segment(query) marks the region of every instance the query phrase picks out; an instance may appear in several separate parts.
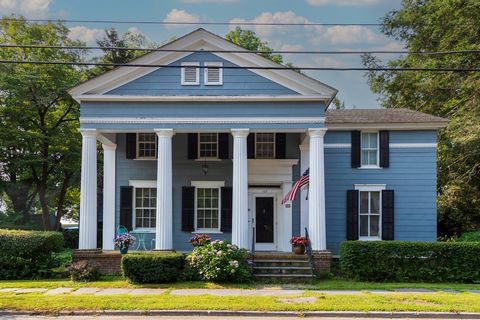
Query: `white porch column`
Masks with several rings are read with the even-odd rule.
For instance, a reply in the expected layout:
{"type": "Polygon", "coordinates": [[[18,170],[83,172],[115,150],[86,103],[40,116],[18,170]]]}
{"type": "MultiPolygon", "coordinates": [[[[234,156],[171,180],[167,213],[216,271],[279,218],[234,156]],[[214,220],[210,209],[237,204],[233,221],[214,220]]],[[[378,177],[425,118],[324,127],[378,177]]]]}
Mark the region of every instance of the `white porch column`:
{"type": "Polygon", "coordinates": [[[157,178],[157,193],[156,216],[155,250],[173,250],[173,229],[172,206],[172,137],[174,133],[173,129],[154,129],[158,137],[158,143],[157,178]]]}
{"type": "Polygon", "coordinates": [[[326,132],[327,128],[319,128],[317,129],[309,129],[308,133],[310,137],[309,150],[310,173],[309,192],[309,227],[308,229],[313,251],[326,250],[326,225],[325,202],[325,194],[324,149],[324,136],[326,132]]]}
{"type": "Polygon", "coordinates": [[[93,129],[91,130],[82,130],[82,153],[81,176],[81,184],[79,222],[79,249],[97,249],[97,149],[96,145],[97,139],[97,131],[93,129]]]}
{"type": "Polygon", "coordinates": [[[232,186],[233,190],[232,209],[232,243],[240,247],[241,248],[248,249],[249,238],[248,221],[248,183],[247,148],[247,137],[249,133],[249,129],[232,129],[232,134],[234,138],[233,151],[233,177],[232,186]]]}
{"type": "Polygon", "coordinates": [[[114,246],[113,239],[115,235],[115,182],[116,152],[116,144],[104,144],[102,146],[104,153],[103,176],[104,174],[103,185],[103,239],[102,243],[103,245],[102,250],[114,250],[114,246]]]}
{"type": "MultiPolygon", "coordinates": [[[[305,237],[305,228],[308,228],[308,224],[309,218],[308,220],[309,210],[309,202],[307,198],[308,192],[309,192],[308,188],[304,188],[300,194],[300,221],[301,235],[305,237]]],[[[306,137],[304,142],[299,146],[301,155],[300,164],[300,174],[302,175],[309,167],[309,152],[308,137],[306,137]]]]}
{"type": "Polygon", "coordinates": [[[290,202],[284,205],[281,205],[281,201],[284,195],[285,195],[291,190],[292,186],[292,181],[284,181],[281,185],[282,190],[281,195],[277,200],[276,207],[281,209],[277,217],[279,223],[274,227],[277,228],[278,226],[278,241],[277,239],[278,246],[278,250],[284,252],[291,252],[292,248],[290,242],[290,238],[293,236],[292,231],[292,203],[290,202]]]}

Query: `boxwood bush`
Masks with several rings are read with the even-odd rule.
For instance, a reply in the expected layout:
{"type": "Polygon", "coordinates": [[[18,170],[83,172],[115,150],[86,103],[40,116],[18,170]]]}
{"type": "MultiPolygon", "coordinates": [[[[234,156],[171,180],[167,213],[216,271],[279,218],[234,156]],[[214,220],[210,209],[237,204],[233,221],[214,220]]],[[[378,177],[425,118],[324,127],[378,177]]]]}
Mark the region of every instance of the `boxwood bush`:
{"type": "Polygon", "coordinates": [[[0,230],[0,279],[27,279],[51,276],[52,269],[59,266],[60,262],[56,253],[62,250],[64,241],[62,233],[56,232],[30,231],[10,230],[0,230]]]}
{"type": "Polygon", "coordinates": [[[346,276],[363,281],[386,281],[409,282],[455,282],[480,283],[480,243],[470,242],[421,242],[381,241],[364,242],[360,241],[346,241],[341,244],[340,251],[340,266],[346,276]]]}
{"type": "Polygon", "coordinates": [[[463,242],[480,242],[480,231],[474,231],[470,232],[466,232],[461,235],[458,239],[458,241],[463,242]]]}
{"type": "Polygon", "coordinates": [[[182,278],[185,265],[185,255],[176,253],[131,253],[123,256],[121,262],[122,273],[125,278],[134,283],[166,283],[178,281],[182,278]]]}

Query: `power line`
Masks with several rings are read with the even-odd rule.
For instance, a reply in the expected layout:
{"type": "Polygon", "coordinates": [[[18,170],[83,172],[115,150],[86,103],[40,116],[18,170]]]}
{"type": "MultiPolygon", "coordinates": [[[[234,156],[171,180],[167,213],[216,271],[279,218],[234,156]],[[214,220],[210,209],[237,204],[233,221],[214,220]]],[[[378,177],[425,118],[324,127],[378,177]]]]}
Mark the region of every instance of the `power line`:
{"type": "Polygon", "coordinates": [[[310,54],[333,55],[352,55],[375,54],[403,54],[426,55],[440,55],[463,54],[479,54],[480,50],[461,50],[439,51],[419,51],[397,50],[376,50],[366,51],[362,50],[352,51],[338,51],[340,50],[326,51],[309,50],[303,51],[281,50],[266,51],[252,50],[200,50],[153,48],[127,47],[116,47],[94,46],[66,46],[44,45],[3,44],[0,44],[0,48],[14,48],[37,49],[50,49],[73,50],[103,50],[107,51],[111,50],[128,51],[168,52],[191,53],[248,53],[263,54],[267,53],[276,54],[310,54]]]}
{"type": "Polygon", "coordinates": [[[171,21],[137,20],[130,21],[124,20],[89,20],[79,19],[81,20],[73,19],[31,19],[3,18],[4,20],[11,21],[19,21],[21,20],[29,22],[35,22],[39,23],[44,22],[77,23],[107,24],[132,24],[177,25],[226,25],[249,26],[381,26],[381,23],[321,23],[317,22],[297,23],[287,23],[265,22],[249,22],[245,21],[231,22],[213,22],[209,21],[189,22],[171,21]]]}
{"type": "MultiPolygon", "coordinates": [[[[412,71],[439,72],[480,72],[480,68],[402,68],[380,67],[371,68],[361,67],[348,67],[344,68],[324,67],[305,67],[301,66],[297,67],[287,67],[283,66],[273,67],[243,66],[223,66],[222,69],[236,69],[259,70],[286,70],[325,71],[401,71],[399,72],[412,71]]],[[[100,66],[123,67],[137,67],[160,68],[182,68],[185,66],[177,65],[141,64],[103,63],[99,62],[80,62],[58,61],[38,61],[16,60],[0,60],[0,64],[21,64],[44,65],[59,65],[82,66],[100,66]]],[[[203,66],[195,66],[195,68],[204,69],[213,67],[203,66]]]]}

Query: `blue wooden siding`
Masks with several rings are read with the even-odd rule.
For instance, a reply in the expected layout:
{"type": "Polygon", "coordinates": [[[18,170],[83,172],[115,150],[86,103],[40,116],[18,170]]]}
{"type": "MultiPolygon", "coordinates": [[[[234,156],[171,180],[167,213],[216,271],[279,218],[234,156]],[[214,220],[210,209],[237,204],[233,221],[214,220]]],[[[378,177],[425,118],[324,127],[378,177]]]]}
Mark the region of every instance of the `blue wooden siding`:
{"type": "MultiPolygon", "coordinates": [[[[385,169],[352,169],[350,162],[350,147],[345,148],[325,148],[326,196],[327,234],[327,245],[334,253],[338,253],[339,244],[346,239],[346,196],[347,190],[354,189],[354,184],[386,184],[387,189],[395,190],[395,239],[411,241],[432,241],[436,239],[437,212],[436,207],[436,148],[390,148],[390,167],[385,169]]],[[[436,143],[436,131],[390,131],[390,143],[436,143]]],[[[325,138],[325,143],[350,143],[350,132],[338,132],[328,131],[325,138]]]]}
{"type": "MultiPolygon", "coordinates": [[[[173,148],[172,152],[173,170],[173,221],[174,249],[180,251],[191,251],[191,247],[188,241],[192,235],[190,232],[181,232],[181,226],[182,186],[191,186],[191,181],[224,181],[226,186],[232,186],[232,159],[208,162],[209,168],[208,174],[204,175],[201,167],[204,163],[201,161],[196,161],[187,159],[187,134],[176,134],[173,138],[173,148]]],[[[120,220],[120,200],[119,195],[121,186],[128,186],[130,180],[156,180],[156,160],[136,160],[126,159],[125,150],[125,134],[117,134],[117,148],[116,159],[117,163],[116,190],[116,223],[118,228],[120,220]]],[[[299,139],[299,134],[288,133],[287,136],[287,145],[286,152],[287,158],[299,158],[299,151],[298,147],[299,139]]],[[[143,233],[145,245],[149,250],[153,244],[154,232],[150,233],[143,233]]],[[[223,234],[212,234],[212,238],[216,239],[231,240],[231,233],[225,233],[223,234]]],[[[294,219],[294,225],[299,218],[300,210],[298,204],[292,207],[294,219]]],[[[233,144],[232,137],[230,137],[230,158],[232,155],[232,148],[233,144]]],[[[298,168],[294,165],[293,172],[298,175],[298,168]]]]}
{"type": "MultiPolygon", "coordinates": [[[[251,95],[296,95],[298,93],[246,69],[223,69],[223,85],[204,85],[204,78],[203,69],[200,69],[200,85],[194,86],[181,86],[181,68],[164,68],[151,72],[151,73],[112,90],[106,94],[119,95],[147,95],[151,96],[174,95],[226,95],[230,96],[251,95]]],[[[223,66],[227,67],[238,67],[236,65],[211,53],[194,53],[170,64],[178,66],[183,62],[200,62],[201,67],[206,62],[223,62],[223,66]]]]}

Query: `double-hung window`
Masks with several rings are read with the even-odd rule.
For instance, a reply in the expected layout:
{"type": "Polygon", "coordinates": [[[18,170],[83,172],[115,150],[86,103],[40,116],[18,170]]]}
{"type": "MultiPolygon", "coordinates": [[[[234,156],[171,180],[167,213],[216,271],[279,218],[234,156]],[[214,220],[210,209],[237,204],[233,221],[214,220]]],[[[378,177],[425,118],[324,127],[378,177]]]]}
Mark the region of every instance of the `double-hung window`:
{"type": "Polygon", "coordinates": [[[135,206],[134,210],[133,229],[154,229],[156,224],[156,199],[157,195],[156,188],[148,187],[134,187],[134,202],[135,206]]]}
{"type": "Polygon", "coordinates": [[[255,158],[260,159],[275,159],[275,133],[255,133],[255,158]]]}
{"type": "Polygon", "coordinates": [[[138,133],[137,136],[137,158],[142,159],[155,158],[156,156],[156,134],[154,133],[138,133]]]}
{"type": "Polygon", "coordinates": [[[359,240],[381,240],[381,207],[381,191],[377,190],[373,191],[373,190],[364,189],[359,191],[359,240]]]}
{"type": "Polygon", "coordinates": [[[224,185],[224,182],[210,181],[198,182],[192,182],[192,184],[195,188],[195,231],[200,232],[220,232],[220,219],[221,213],[220,209],[221,201],[221,189],[224,185]]]}
{"type": "Polygon", "coordinates": [[[361,167],[369,168],[377,168],[379,165],[379,136],[378,132],[361,132],[361,167]]]}
{"type": "Polygon", "coordinates": [[[199,133],[198,137],[198,141],[199,159],[217,159],[218,157],[218,133],[199,133]]]}

